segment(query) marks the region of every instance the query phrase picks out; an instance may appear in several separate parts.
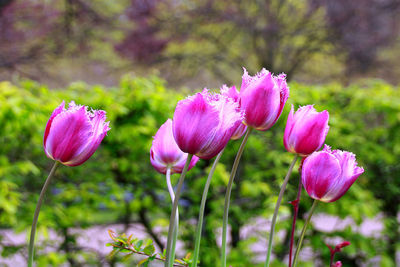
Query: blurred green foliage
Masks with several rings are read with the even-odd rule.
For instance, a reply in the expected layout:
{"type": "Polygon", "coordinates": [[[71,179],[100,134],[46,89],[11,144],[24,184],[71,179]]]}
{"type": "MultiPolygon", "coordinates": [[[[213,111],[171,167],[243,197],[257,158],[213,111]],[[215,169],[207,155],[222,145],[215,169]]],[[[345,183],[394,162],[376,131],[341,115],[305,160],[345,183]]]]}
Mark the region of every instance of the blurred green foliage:
{"type": "MultiPolygon", "coordinates": [[[[39,192],[52,163],[43,152],[42,141],[45,125],[52,111],[64,100],[106,110],[111,130],[95,154],[83,166],[58,168],[39,217],[38,236],[48,235],[48,229],[54,229],[62,239],[51,243],[53,250],[45,250],[43,246],[36,249],[39,266],[57,266],[66,262],[71,266],[114,266],[119,258],[107,259],[100,252],[78,246],[76,228],[87,228],[94,225],[120,223],[127,226],[131,223],[142,223],[157,248],[163,247],[163,242],[155,227],[162,226],[165,233],[170,211],[170,202],[164,178],[152,168],[148,159],[152,138],[158,128],[168,117],[172,117],[176,102],[185,95],[167,89],[163,81],[156,77],[136,78],[126,76],[117,87],[90,86],[82,83],[73,83],[67,88],[53,90],[31,81],[21,81],[17,86],[7,82],[0,82],[0,228],[20,231],[29,229],[39,192]]],[[[334,237],[340,237],[353,243],[337,256],[346,266],[360,266],[363,262],[374,266],[395,266],[394,255],[400,244],[397,216],[400,202],[400,105],[400,90],[381,81],[370,80],[344,88],[338,84],[312,86],[290,83],[291,96],[282,116],[273,128],[265,132],[255,132],[250,138],[239,167],[232,194],[230,217],[232,246],[227,263],[233,266],[258,266],[255,257],[265,260],[261,252],[266,246],[265,219],[270,219],[281,183],[293,156],[285,151],[282,142],[284,128],[290,104],[303,105],[314,103],[317,110],[327,109],[330,113],[330,129],[326,142],[334,148],[355,152],[359,165],[365,167],[365,172],[345,196],[335,203],[318,205],[316,213],[326,213],[343,218],[352,218],[354,223],[341,230],[325,233],[310,227],[304,245],[312,248],[314,255],[305,266],[326,266],[330,251],[323,245],[334,237]],[[364,219],[379,216],[385,227],[382,234],[363,235],[358,231],[364,219]],[[245,239],[244,228],[255,227],[245,239]]],[[[205,223],[200,255],[201,266],[218,266],[219,252],[217,242],[218,230],[222,225],[222,214],[225,190],[231,166],[240,142],[230,142],[213,177],[205,214],[205,223]]],[[[185,243],[187,250],[192,250],[197,216],[203,188],[211,162],[201,161],[188,173],[180,206],[181,220],[180,237],[185,243]]],[[[283,231],[276,238],[274,246],[275,261],[272,266],[282,266],[288,250],[288,230],[290,226],[291,206],[287,202],[295,198],[299,175],[296,167],[282,205],[277,231],[283,231]]],[[[297,230],[302,228],[304,215],[312,204],[303,191],[297,230]]],[[[0,236],[0,243],[3,248],[1,257],[7,257],[15,253],[25,253],[24,248],[3,243],[0,236]]],[[[140,260],[132,257],[124,263],[129,265],[140,260]]],[[[187,251],[177,251],[177,257],[184,257],[187,251]]],[[[173,175],[174,183],[179,177],[173,175]]]]}

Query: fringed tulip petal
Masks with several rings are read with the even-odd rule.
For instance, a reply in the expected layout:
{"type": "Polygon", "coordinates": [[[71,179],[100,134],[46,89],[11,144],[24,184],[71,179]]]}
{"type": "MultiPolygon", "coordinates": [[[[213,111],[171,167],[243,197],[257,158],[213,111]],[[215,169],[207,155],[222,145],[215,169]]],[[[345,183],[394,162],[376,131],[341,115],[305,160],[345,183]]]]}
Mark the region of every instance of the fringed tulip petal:
{"type": "Polygon", "coordinates": [[[175,110],[173,122],[173,131],[175,140],[182,151],[192,154],[196,154],[215,136],[219,122],[217,118],[220,112],[211,105],[203,93],[197,93],[196,95],[188,97],[186,100],[179,101],[175,110]]]}
{"type": "Polygon", "coordinates": [[[173,132],[176,142],[182,151],[192,154],[204,159],[209,159],[215,156],[224,148],[231,137],[240,124],[243,119],[243,113],[240,109],[238,104],[231,99],[221,94],[211,94],[205,89],[202,93],[198,93],[179,102],[175,110],[173,121],[173,132]]]}
{"type": "MultiPolygon", "coordinates": [[[[240,109],[240,95],[235,86],[230,87],[230,88],[225,85],[223,85],[220,90],[221,94],[222,95],[228,98],[229,98],[236,103],[238,103],[240,109]]],[[[247,126],[241,122],[242,123],[238,123],[238,125],[231,138],[233,140],[235,140],[239,139],[243,136],[247,129],[247,126]]]]}
{"type": "Polygon", "coordinates": [[[93,114],[89,113],[92,125],[92,133],[89,141],[85,147],[84,147],[74,155],[71,161],[65,163],[65,165],[72,166],[76,166],[80,165],[90,158],[94,153],[110,129],[109,126],[109,122],[105,122],[106,118],[106,112],[101,110],[96,110],[93,114]]]}
{"type": "Polygon", "coordinates": [[[306,156],[319,149],[323,144],[329,129],[328,123],[329,117],[329,113],[325,110],[321,112],[317,112],[312,105],[301,107],[294,113],[293,104],[288,117],[284,135],[284,145],[287,150],[292,153],[296,153],[301,155],[306,156]]]}
{"type": "Polygon", "coordinates": [[[332,155],[326,152],[320,152],[311,155],[304,161],[302,169],[303,170],[302,179],[303,184],[306,190],[311,197],[316,199],[320,199],[324,196],[334,183],[340,176],[341,172],[339,161],[332,155]]]}
{"type": "Polygon", "coordinates": [[[97,111],[89,112],[85,106],[78,106],[71,102],[67,111],[64,108],[64,101],[52,114],[47,124],[44,136],[44,148],[47,156],[68,166],[77,166],[85,162],[96,150],[109,129],[109,123],[105,123],[106,116],[104,111],[97,111]]]}
{"type": "Polygon", "coordinates": [[[337,150],[331,151],[330,146],[325,146],[324,151],[315,152],[305,159],[302,168],[302,180],[304,187],[309,195],[313,198],[325,202],[332,202],[337,200],[343,196],[360,175],[364,172],[363,168],[357,166],[357,163],[354,154],[349,152],[337,150]]]}
{"type": "Polygon", "coordinates": [[[245,124],[257,130],[266,131],[275,124],[281,114],[289,95],[289,89],[286,83],[286,78],[284,74],[278,76],[274,76],[263,68],[259,73],[252,77],[248,75],[247,71],[244,68],[244,73],[242,79],[242,84],[240,92],[240,103],[241,107],[245,113],[245,124]]]}

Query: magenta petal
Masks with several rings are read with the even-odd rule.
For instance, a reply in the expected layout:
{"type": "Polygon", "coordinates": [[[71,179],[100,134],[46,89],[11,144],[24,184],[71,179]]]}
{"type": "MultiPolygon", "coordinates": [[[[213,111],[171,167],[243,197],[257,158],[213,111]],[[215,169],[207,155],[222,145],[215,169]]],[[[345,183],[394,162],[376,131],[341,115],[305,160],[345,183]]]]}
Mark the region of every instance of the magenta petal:
{"type": "Polygon", "coordinates": [[[325,146],[323,151],[315,152],[305,159],[302,168],[302,181],[310,197],[325,202],[332,202],[337,200],[344,195],[360,175],[364,172],[363,168],[357,166],[354,154],[349,152],[337,150],[331,151],[330,146],[325,146]]]}
{"type": "Polygon", "coordinates": [[[238,105],[230,99],[227,99],[221,96],[219,99],[213,102],[214,107],[219,111],[218,119],[219,123],[214,135],[201,149],[196,155],[204,159],[210,159],[217,155],[226,145],[229,141],[237,128],[243,119],[243,114],[238,109],[238,105]]]}
{"type": "Polygon", "coordinates": [[[91,117],[92,127],[92,131],[91,136],[87,143],[85,147],[83,147],[75,153],[70,161],[64,162],[65,165],[70,166],[76,166],[80,165],[90,158],[94,153],[110,129],[109,126],[109,122],[105,123],[106,117],[106,113],[103,111],[95,111],[94,115],[91,117]]]}
{"type": "MultiPolygon", "coordinates": [[[[185,152],[185,157],[183,157],[177,162],[173,165],[171,172],[174,173],[181,173],[183,170],[184,166],[185,166],[188,154],[186,153],[185,152]]],[[[195,166],[199,159],[197,156],[193,156],[189,165],[188,170],[192,169],[195,166]]]]}
{"type": "Polygon", "coordinates": [[[275,77],[275,81],[280,91],[280,106],[274,122],[272,123],[275,124],[277,120],[278,120],[289,97],[290,92],[286,82],[286,74],[283,74],[283,73],[275,77]]]}
{"type": "Polygon", "coordinates": [[[206,101],[205,96],[201,93],[197,93],[197,94],[186,99],[178,102],[174,115],[173,124],[173,132],[176,142],[182,151],[192,154],[198,153],[209,141],[216,133],[217,127],[219,123],[218,117],[220,113],[215,108],[206,101]]]}
{"type": "Polygon", "coordinates": [[[269,72],[263,68],[259,73],[252,77],[248,75],[246,69],[242,78],[242,85],[240,93],[240,104],[245,113],[245,124],[257,130],[265,131],[272,127],[278,119],[281,114],[289,94],[289,90],[286,83],[284,74],[278,76],[274,76],[269,72]]]}
{"type": "Polygon", "coordinates": [[[312,105],[300,107],[293,115],[293,110],[291,110],[285,130],[284,139],[285,148],[290,152],[299,154],[303,156],[308,155],[317,150],[322,146],[324,142],[329,129],[328,122],[329,118],[329,114],[327,111],[317,112],[312,105]]]}
{"type": "Polygon", "coordinates": [[[241,122],[240,122],[238,127],[237,128],[234,132],[231,138],[233,140],[237,140],[241,138],[243,136],[247,129],[247,126],[241,122]]]}
{"type": "Polygon", "coordinates": [[[341,166],[341,174],[340,178],[336,180],[331,189],[326,194],[325,198],[328,202],[332,202],[337,200],[343,196],[348,190],[351,186],[364,171],[363,168],[357,166],[357,164],[354,153],[344,151],[336,150],[330,152],[338,159],[341,166]]]}
{"type": "Polygon", "coordinates": [[[157,157],[156,158],[156,154],[152,148],[150,151],[150,161],[152,166],[159,172],[163,174],[165,174],[167,169],[167,165],[163,162],[157,157]]]}
{"type": "Polygon", "coordinates": [[[329,118],[329,114],[327,111],[323,111],[323,112],[315,114],[310,115],[303,121],[303,125],[298,130],[296,133],[298,135],[298,139],[295,145],[295,150],[304,155],[307,155],[317,150],[322,146],[325,141],[326,136],[329,128],[328,123],[329,118]]]}
{"type": "Polygon", "coordinates": [[[44,136],[44,140],[43,142],[46,152],[46,148],[45,146],[46,142],[51,126],[52,123],[55,117],[62,112],[65,111],[65,101],[62,101],[62,102],[53,112],[48,121],[46,125],[44,136]]]}
{"type": "Polygon", "coordinates": [[[250,126],[258,130],[265,130],[272,126],[280,107],[280,92],[274,88],[274,84],[272,80],[271,74],[269,73],[259,83],[253,86],[248,86],[246,90],[241,95],[241,106],[245,113],[245,123],[250,126]]]}
{"type": "MultiPolygon", "coordinates": [[[[181,151],[175,141],[173,136],[172,125],[172,120],[168,119],[159,129],[154,137],[152,145],[150,152],[150,159],[151,163],[156,170],[161,173],[165,174],[167,169],[167,168],[171,168],[171,173],[181,173],[187,160],[188,154],[181,151]]],[[[188,169],[190,170],[198,161],[198,157],[193,156],[188,169]]]]}
{"type": "Polygon", "coordinates": [[[87,160],[95,151],[106,134],[109,129],[108,124],[110,123],[105,123],[105,111],[100,111],[88,112],[86,106],[79,106],[72,102],[69,105],[68,111],[64,109],[64,101],[52,114],[47,124],[44,136],[44,148],[47,156],[68,166],[76,166],[81,164],[87,160]]]}
{"type": "Polygon", "coordinates": [[[204,159],[210,159],[219,153],[226,145],[244,117],[242,112],[239,107],[239,104],[230,98],[220,94],[210,94],[206,89],[201,93],[197,94],[179,102],[175,110],[173,122],[173,132],[175,140],[181,150],[187,153],[192,154],[204,159]]]}
{"type": "Polygon", "coordinates": [[[153,143],[152,144],[152,148],[155,152],[157,157],[159,157],[160,161],[164,162],[166,164],[171,164],[183,158],[184,153],[180,149],[176,143],[173,136],[172,125],[172,120],[168,119],[159,129],[154,137],[153,143]]]}
{"type": "Polygon", "coordinates": [[[341,198],[349,189],[354,183],[357,179],[362,173],[362,172],[356,175],[352,176],[347,179],[343,181],[338,180],[325,195],[321,201],[328,202],[333,202],[341,198]]]}
{"type": "Polygon", "coordinates": [[[289,143],[289,139],[292,133],[294,124],[293,118],[294,112],[294,107],[295,106],[291,105],[291,109],[288,116],[286,126],[284,133],[284,139],[283,137],[284,145],[287,151],[292,153],[296,153],[294,147],[294,143],[293,145],[290,141],[289,143]]]}
{"type": "Polygon", "coordinates": [[[84,106],[76,110],[68,111],[58,114],[53,120],[45,145],[47,153],[51,155],[54,160],[58,160],[62,162],[68,162],[79,149],[86,145],[90,138],[91,131],[92,127],[90,122],[86,115],[85,107],[84,106]]]}
{"type": "Polygon", "coordinates": [[[239,102],[239,93],[236,88],[235,86],[229,87],[225,85],[223,85],[220,90],[221,91],[221,95],[225,96],[232,99],[235,102],[239,102]]]}
{"type": "Polygon", "coordinates": [[[305,159],[303,164],[302,171],[302,181],[305,189],[310,196],[315,199],[321,200],[324,196],[330,189],[332,185],[339,176],[340,178],[341,170],[340,165],[338,160],[332,155],[324,151],[319,152],[315,152],[305,159]]]}

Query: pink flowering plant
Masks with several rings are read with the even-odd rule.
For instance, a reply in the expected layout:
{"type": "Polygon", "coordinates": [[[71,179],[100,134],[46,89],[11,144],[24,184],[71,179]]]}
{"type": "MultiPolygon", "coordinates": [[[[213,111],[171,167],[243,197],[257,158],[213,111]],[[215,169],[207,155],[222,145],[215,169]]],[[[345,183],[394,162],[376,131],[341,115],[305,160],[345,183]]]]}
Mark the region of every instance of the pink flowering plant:
{"type": "MultiPolygon", "coordinates": [[[[213,176],[229,142],[234,142],[241,139],[226,186],[221,222],[222,226],[220,256],[219,266],[227,267],[227,235],[231,200],[231,195],[241,158],[252,133],[262,135],[276,124],[280,117],[290,94],[285,74],[275,75],[265,69],[252,76],[244,69],[240,91],[234,86],[223,85],[218,92],[205,89],[181,100],[177,103],[171,119],[167,119],[154,134],[149,153],[150,163],[156,171],[165,176],[165,188],[170,196],[171,211],[169,221],[166,248],[162,253],[157,253],[152,241],[145,242],[130,235],[118,235],[113,231],[109,232],[112,241],[109,245],[113,247],[112,257],[119,252],[146,256],[139,264],[147,265],[156,260],[164,263],[164,267],[179,266],[196,266],[201,265],[200,251],[207,198],[213,176]],[[193,251],[181,259],[176,259],[177,242],[180,236],[179,221],[180,216],[179,207],[187,173],[196,167],[199,162],[213,160],[202,192],[195,234],[192,240],[193,251]],[[175,174],[179,178],[175,186],[171,178],[175,174]]],[[[301,177],[298,182],[297,198],[291,202],[294,208],[290,244],[287,250],[289,267],[298,265],[300,252],[309,222],[319,202],[329,205],[343,197],[364,171],[357,163],[355,154],[345,151],[333,150],[327,145],[321,150],[329,131],[329,114],[327,110],[317,111],[313,104],[298,108],[295,113],[293,104],[287,118],[285,131],[282,133],[283,145],[293,158],[279,190],[274,210],[266,243],[265,266],[270,266],[279,209],[293,170],[297,161],[301,160],[299,170],[301,177]],[[302,187],[313,201],[306,220],[298,239],[294,256],[293,249],[296,233],[296,222],[302,187]]],[[[44,132],[44,150],[46,155],[55,162],[44,185],[35,211],[30,237],[28,267],[33,267],[35,231],[43,198],[56,169],[60,164],[72,167],[81,165],[92,156],[110,129],[104,110],[91,110],[87,107],[77,105],[72,101],[66,110],[63,102],[50,116],[44,132]]],[[[334,254],[348,244],[343,242],[331,250],[330,266],[341,266],[341,262],[333,262],[334,254]]]]}

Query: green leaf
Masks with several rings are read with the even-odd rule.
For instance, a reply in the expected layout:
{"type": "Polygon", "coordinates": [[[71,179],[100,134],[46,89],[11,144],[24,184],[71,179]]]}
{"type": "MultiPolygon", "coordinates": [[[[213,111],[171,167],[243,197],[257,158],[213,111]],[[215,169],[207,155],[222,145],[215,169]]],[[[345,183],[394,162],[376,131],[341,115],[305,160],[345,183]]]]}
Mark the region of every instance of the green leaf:
{"type": "Polygon", "coordinates": [[[153,255],[154,251],[155,253],[155,248],[153,244],[149,244],[151,245],[147,245],[143,250],[144,253],[148,255],[153,255]]]}
{"type": "Polygon", "coordinates": [[[134,246],[135,250],[140,251],[141,251],[141,247],[143,244],[143,240],[140,240],[134,244],[134,246]]]}

